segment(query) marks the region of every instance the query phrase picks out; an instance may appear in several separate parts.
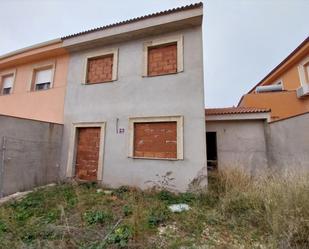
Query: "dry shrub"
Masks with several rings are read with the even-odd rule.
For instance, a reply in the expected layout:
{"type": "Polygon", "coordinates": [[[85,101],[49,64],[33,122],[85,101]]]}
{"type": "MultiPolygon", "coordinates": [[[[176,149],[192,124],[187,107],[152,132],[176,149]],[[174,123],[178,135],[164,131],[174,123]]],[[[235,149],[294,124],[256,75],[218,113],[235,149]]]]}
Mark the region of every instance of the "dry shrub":
{"type": "MultiPolygon", "coordinates": [[[[290,172],[285,174],[273,173],[267,173],[253,177],[251,177],[244,172],[239,170],[234,169],[232,170],[225,170],[215,174],[216,184],[215,190],[218,196],[219,201],[218,206],[223,215],[227,218],[239,222],[246,222],[258,227],[267,234],[274,244],[276,248],[309,248],[309,172],[290,172]]],[[[214,192],[214,189],[209,190],[214,192]]]]}

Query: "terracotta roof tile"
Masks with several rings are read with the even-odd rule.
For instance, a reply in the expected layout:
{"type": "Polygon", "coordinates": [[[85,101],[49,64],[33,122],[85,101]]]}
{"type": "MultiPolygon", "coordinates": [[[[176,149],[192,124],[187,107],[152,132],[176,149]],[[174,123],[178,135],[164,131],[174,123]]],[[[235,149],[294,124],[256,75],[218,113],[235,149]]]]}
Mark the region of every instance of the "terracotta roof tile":
{"type": "Polygon", "coordinates": [[[259,113],[263,113],[270,112],[270,109],[259,108],[251,107],[229,107],[227,108],[206,108],[205,111],[205,115],[216,115],[235,114],[242,114],[259,113]]]}
{"type": "Polygon", "coordinates": [[[150,18],[159,16],[166,15],[172,13],[188,10],[198,8],[203,6],[203,3],[201,2],[193,4],[184,6],[166,10],[164,11],[154,13],[135,18],[130,19],[123,21],[111,24],[96,28],[84,31],[66,36],[62,37],[61,39],[63,40],[82,35],[94,32],[103,30],[114,27],[120,26],[126,24],[131,23],[150,18]]]}

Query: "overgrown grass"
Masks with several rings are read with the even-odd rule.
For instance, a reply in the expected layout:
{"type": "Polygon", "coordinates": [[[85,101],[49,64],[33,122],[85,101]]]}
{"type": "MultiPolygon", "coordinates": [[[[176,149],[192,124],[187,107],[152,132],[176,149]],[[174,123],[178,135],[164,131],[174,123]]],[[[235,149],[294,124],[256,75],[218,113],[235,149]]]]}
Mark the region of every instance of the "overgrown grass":
{"type": "Polygon", "coordinates": [[[232,170],[218,173],[214,173],[209,176],[209,186],[207,191],[200,193],[185,193],[176,195],[167,191],[142,191],[126,187],[122,187],[106,194],[102,191],[97,191],[100,187],[94,184],[65,184],[33,192],[21,201],[6,203],[0,207],[0,248],[76,248],[80,249],[125,248],[229,248],[296,248],[309,248],[308,236],[309,232],[309,174],[281,176],[272,175],[252,178],[240,171],[232,170]],[[190,211],[179,213],[170,213],[168,205],[176,203],[187,203],[191,207],[190,211]]]}

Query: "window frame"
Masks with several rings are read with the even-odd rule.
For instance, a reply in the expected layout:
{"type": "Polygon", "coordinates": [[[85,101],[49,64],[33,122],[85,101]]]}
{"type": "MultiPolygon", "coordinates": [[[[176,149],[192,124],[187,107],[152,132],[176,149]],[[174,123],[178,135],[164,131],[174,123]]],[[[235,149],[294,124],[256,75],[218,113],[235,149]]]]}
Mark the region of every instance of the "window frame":
{"type": "Polygon", "coordinates": [[[0,96],[9,96],[14,93],[15,82],[16,78],[16,71],[18,70],[14,69],[12,70],[6,70],[2,72],[0,72],[0,96]],[[9,76],[12,75],[13,77],[13,81],[10,94],[3,94],[3,78],[9,76]]]}
{"type": "Polygon", "coordinates": [[[308,67],[309,62],[309,56],[306,57],[306,58],[302,60],[298,66],[298,70],[300,79],[300,83],[301,83],[300,87],[309,85],[309,72],[306,68],[307,65],[308,67]]]}
{"type": "Polygon", "coordinates": [[[105,83],[117,81],[118,79],[118,50],[120,49],[116,48],[111,48],[113,49],[107,49],[101,50],[97,52],[88,53],[85,58],[84,65],[84,75],[82,84],[85,85],[92,85],[105,83]],[[94,83],[87,83],[88,71],[88,60],[107,56],[112,54],[113,56],[113,60],[112,75],[112,79],[107,81],[100,82],[94,83]]]}
{"type": "Polygon", "coordinates": [[[147,41],[144,42],[143,47],[143,71],[142,76],[144,77],[154,77],[158,76],[171,75],[169,74],[152,75],[150,76],[148,74],[148,54],[149,48],[150,48],[171,44],[176,43],[177,49],[177,72],[171,74],[176,74],[184,71],[184,48],[183,35],[176,35],[174,36],[166,36],[147,41]]]}
{"type": "Polygon", "coordinates": [[[36,64],[32,66],[30,82],[29,83],[28,91],[33,92],[37,92],[46,91],[52,89],[54,86],[55,71],[56,67],[56,62],[54,61],[50,62],[44,62],[36,64]],[[47,89],[36,90],[36,85],[35,80],[36,72],[42,70],[47,69],[50,68],[51,68],[52,72],[51,73],[51,78],[50,87],[47,89]]]}
{"type": "Polygon", "coordinates": [[[129,120],[129,146],[128,157],[134,159],[160,160],[174,161],[179,160],[183,160],[184,158],[183,129],[183,116],[179,115],[177,116],[169,116],[147,117],[130,117],[129,120]],[[177,157],[175,158],[166,158],[146,157],[138,157],[134,156],[134,124],[137,123],[152,123],[165,122],[176,122],[177,136],[177,157]]]}

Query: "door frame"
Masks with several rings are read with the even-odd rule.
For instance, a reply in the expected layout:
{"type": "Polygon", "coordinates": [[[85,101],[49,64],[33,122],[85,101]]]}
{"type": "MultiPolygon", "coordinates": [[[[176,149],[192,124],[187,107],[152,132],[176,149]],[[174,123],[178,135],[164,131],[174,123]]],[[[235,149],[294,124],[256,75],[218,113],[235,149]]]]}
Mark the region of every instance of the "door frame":
{"type": "Polygon", "coordinates": [[[77,144],[77,140],[78,129],[81,128],[94,128],[92,127],[100,128],[100,138],[99,153],[98,166],[97,177],[97,181],[102,181],[103,177],[103,166],[104,154],[105,136],[105,132],[106,122],[84,122],[80,123],[73,123],[71,127],[71,133],[69,142],[68,159],[67,165],[66,176],[70,178],[75,177],[76,160],[77,144]]]}
{"type": "Polygon", "coordinates": [[[206,141],[206,148],[207,164],[207,168],[208,166],[208,162],[215,162],[216,164],[214,169],[218,169],[218,160],[219,162],[218,153],[218,132],[216,131],[206,131],[206,137],[205,135],[206,141]],[[207,147],[212,145],[210,144],[208,144],[207,141],[207,132],[208,134],[210,133],[214,133],[214,135],[215,141],[214,139],[215,144],[216,160],[209,160],[208,155],[208,148],[210,147],[207,147]]]}

